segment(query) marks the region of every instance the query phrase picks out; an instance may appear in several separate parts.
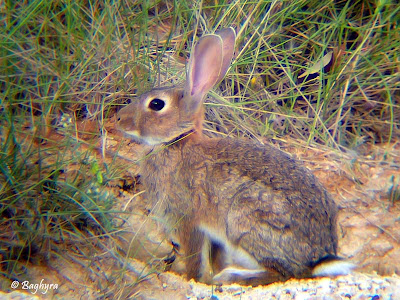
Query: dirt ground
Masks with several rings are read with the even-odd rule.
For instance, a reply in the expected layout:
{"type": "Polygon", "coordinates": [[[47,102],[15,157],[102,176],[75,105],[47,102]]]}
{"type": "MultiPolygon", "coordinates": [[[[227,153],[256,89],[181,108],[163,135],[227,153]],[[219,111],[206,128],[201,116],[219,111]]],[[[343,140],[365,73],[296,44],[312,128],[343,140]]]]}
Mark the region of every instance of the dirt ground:
{"type": "MultiPolygon", "coordinates": [[[[151,206],[142,196],[143,187],[139,184],[135,165],[129,161],[136,160],[142,147],[125,140],[118,151],[121,165],[131,163],[133,168],[119,181],[109,188],[119,200],[116,208],[125,212],[121,218],[124,230],[114,239],[104,243],[103,249],[89,250],[94,255],[90,256],[77,253],[78,247],[66,247],[65,255],[53,258],[45,263],[26,265],[28,283],[20,283],[13,294],[0,293],[0,299],[142,299],[374,299],[400,299],[400,160],[400,143],[379,146],[375,145],[364,146],[359,152],[366,155],[334,152],[330,150],[289,146],[285,143],[274,141],[275,145],[304,161],[330,192],[340,207],[339,220],[340,256],[345,257],[357,266],[353,274],[334,278],[321,278],[294,280],[254,288],[235,285],[214,287],[187,280],[182,276],[174,272],[161,272],[160,261],[169,255],[172,246],[166,241],[161,233],[161,227],[149,213],[151,206]]],[[[111,130],[111,134],[108,139],[107,150],[113,152],[120,146],[121,137],[111,130]]],[[[172,269],[179,273],[179,260],[172,269]]]]}

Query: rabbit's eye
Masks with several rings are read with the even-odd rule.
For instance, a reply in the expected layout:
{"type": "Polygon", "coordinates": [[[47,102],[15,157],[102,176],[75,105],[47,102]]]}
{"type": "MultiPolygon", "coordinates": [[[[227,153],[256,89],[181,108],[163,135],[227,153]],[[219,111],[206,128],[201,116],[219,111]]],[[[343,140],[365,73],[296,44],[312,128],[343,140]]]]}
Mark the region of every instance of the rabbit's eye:
{"type": "Polygon", "coordinates": [[[150,101],[148,106],[151,110],[155,111],[159,111],[163,109],[165,105],[165,102],[163,100],[156,98],[150,101]]]}

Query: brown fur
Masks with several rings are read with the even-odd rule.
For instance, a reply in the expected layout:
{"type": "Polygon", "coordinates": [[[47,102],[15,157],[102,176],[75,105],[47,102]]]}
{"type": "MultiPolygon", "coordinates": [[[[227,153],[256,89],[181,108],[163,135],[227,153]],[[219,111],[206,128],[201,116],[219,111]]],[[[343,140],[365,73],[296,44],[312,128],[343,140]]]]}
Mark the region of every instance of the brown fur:
{"type": "MultiPolygon", "coordinates": [[[[252,140],[224,138],[208,138],[203,135],[201,129],[203,114],[202,100],[207,92],[216,83],[205,80],[200,82],[187,82],[184,89],[170,88],[157,89],[143,95],[119,113],[118,127],[137,141],[152,144],[153,149],[140,165],[140,172],[148,197],[158,204],[156,212],[165,222],[166,228],[176,237],[183,255],[187,257],[186,270],[188,277],[205,282],[234,281],[253,284],[268,283],[293,277],[308,277],[312,275],[312,268],[325,257],[336,256],[338,240],[336,230],[337,206],[311,172],[287,154],[269,145],[262,145],[252,140]],[[146,106],[154,98],[163,99],[167,106],[159,111],[153,111],[146,106]],[[201,93],[195,89],[201,85],[201,93]]],[[[195,63],[198,56],[205,57],[202,62],[212,61],[214,56],[232,55],[232,32],[225,28],[224,33],[203,37],[192,55],[187,81],[200,79],[213,70],[200,69],[195,63]],[[223,44],[221,53],[214,53],[219,43],[223,44]]],[[[223,77],[228,59],[219,59],[218,77],[223,77]]]]}

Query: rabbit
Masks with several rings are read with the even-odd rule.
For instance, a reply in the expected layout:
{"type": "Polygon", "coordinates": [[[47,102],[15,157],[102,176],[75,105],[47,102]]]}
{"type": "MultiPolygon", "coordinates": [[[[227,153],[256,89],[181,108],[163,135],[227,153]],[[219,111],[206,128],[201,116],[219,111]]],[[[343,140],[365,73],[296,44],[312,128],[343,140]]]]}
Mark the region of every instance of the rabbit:
{"type": "Polygon", "coordinates": [[[202,36],[194,47],[190,57],[186,80],[183,87],[166,87],[153,89],[120,110],[117,117],[117,128],[134,141],[152,146],[150,152],[139,164],[140,175],[148,196],[157,206],[156,213],[174,238],[180,253],[185,258],[185,271],[188,278],[211,284],[238,283],[254,285],[267,284],[292,278],[304,278],[316,276],[331,276],[350,273],[352,265],[338,257],[337,215],[338,209],[335,203],[324,188],[307,168],[284,152],[270,145],[263,145],[255,141],[242,138],[209,138],[202,134],[204,115],[203,100],[212,87],[224,78],[233,58],[236,35],[234,28],[225,28],[215,33],[202,36]]]}

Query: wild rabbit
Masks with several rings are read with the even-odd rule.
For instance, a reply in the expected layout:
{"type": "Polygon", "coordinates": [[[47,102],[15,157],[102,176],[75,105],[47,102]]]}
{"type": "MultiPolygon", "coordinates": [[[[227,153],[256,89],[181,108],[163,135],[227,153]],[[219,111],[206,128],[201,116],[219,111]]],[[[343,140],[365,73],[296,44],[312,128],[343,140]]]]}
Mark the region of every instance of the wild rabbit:
{"type": "Polygon", "coordinates": [[[146,158],[140,162],[140,173],[148,197],[158,205],[158,215],[164,220],[167,227],[176,237],[182,253],[186,258],[186,271],[189,278],[208,283],[222,283],[237,282],[251,284],[265,284],[290,278],[346,274],[351,266],[337,257],[338,238],[336,230],[337,208],[334,202],[310,171],[285,153],[269,145],[263,145],[247,139],[209,138],[202,134],[202,125],[204,116],[203,101],[210,89],[224,77],[233,56],[236,34],[232,28],[226,28],[216,33],[203,36],[195,46],[191,55],[186,82],[184,88],[170,87],[153,89],[120,111],[117,120],[117,127],[135,141],[151,145],[152,149],[146,158]]]}

